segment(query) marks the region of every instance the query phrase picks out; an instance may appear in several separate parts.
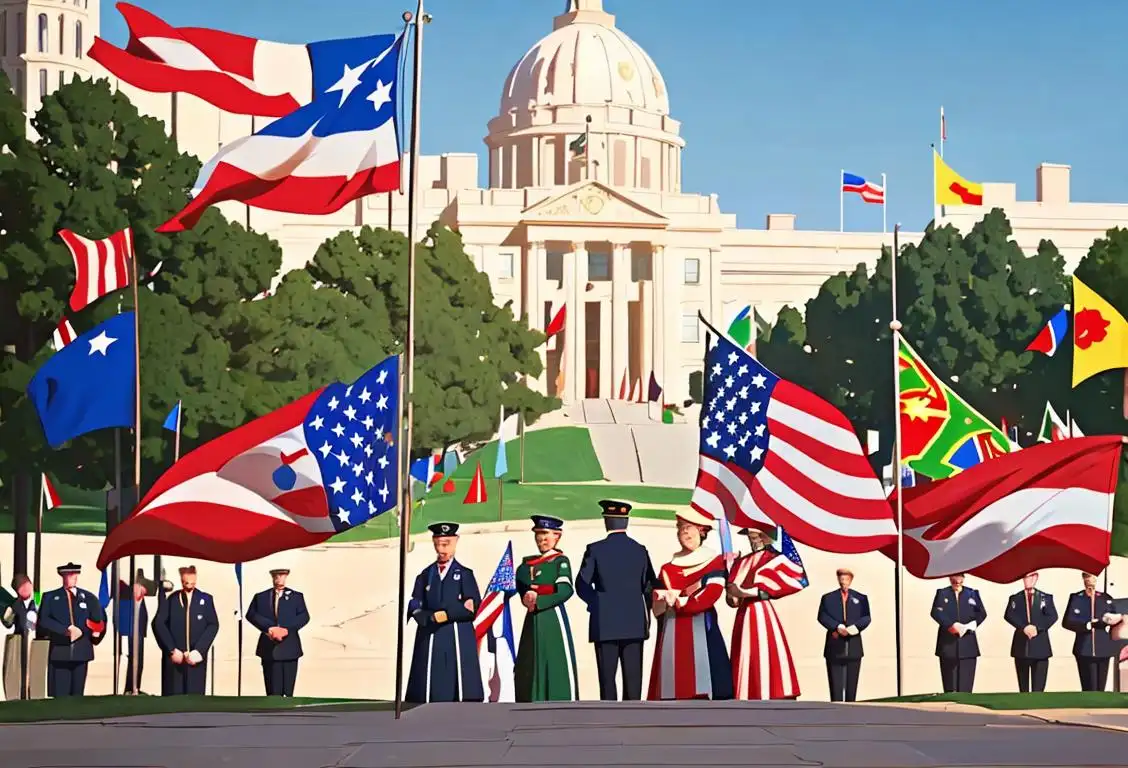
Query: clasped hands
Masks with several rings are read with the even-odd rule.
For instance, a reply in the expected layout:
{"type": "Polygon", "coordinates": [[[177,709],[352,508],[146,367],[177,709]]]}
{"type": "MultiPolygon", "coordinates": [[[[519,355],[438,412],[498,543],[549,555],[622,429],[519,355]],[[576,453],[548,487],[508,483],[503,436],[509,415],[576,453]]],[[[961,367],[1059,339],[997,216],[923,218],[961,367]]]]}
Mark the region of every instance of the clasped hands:
{"type": "Polygon", "coordinates": [[[202,662],[203,658],[199,652],[194,650],[187,653],[175,648],[170,655],[171,662],[176,665],[187,664],[190,666],[194,666],[202,662]]]}
{"type": "MultiPolygon", "coordinates": [[[[443,610],[439,610],[434,612],[432,617],[435,622],[440,624],[449,621],[449,616],[447,612],[443,610]]],[[[474,612],[474,601],[471,599],[466,599],[463,603],[464,607],[470,612],[474,612]]]]}
{"type": "Polygon", "coordinates": [[[1101,615],[1101,622],[1109,626],[1113,626],[1119,624],[1123,618],[1122,614],[1109,612],[1101,615]]]}
{"type": "Polygon", "coordinates": [[[67,627],[67,631],[70,642],[75,642],[81,638],[83,633],[81,629],[73,625],[67,627]]]}
{"type": "Polygon", "coordinates": [[[833,633],[839,637],[844,639],[851,636],[859,634],[859,630],[853,625],[847,626],[843,624],[839,624],[833,633]]]}
{"type": "Polygon", "coordinates": [[[975,624],[974,622],[967,624],[957,622],[950,626],[948,630],[949,634],[962,637],[969,631],[975,631],[975,624]]]}
{"type": "Polygon", "coordinates": [[[679,590],[667,589],[655,590],[655,611],[658,615],[667,611],[675,611],[680,607],[681,593],[679,590]]]}
{"type": "Polygon", "coordinates": [[[276,642],[280,642],[288,636],[288,629],[278,626],[268,628],[267,633],[271,640],[276,642]]]}
{"type": "Polygon", "coordinates": [[[1023,632],[1028,639],[1033,639],[1037,635],[1038,631],[1036,627],[1032,625],[1028,625],[1023,628],[1023,632]]]}

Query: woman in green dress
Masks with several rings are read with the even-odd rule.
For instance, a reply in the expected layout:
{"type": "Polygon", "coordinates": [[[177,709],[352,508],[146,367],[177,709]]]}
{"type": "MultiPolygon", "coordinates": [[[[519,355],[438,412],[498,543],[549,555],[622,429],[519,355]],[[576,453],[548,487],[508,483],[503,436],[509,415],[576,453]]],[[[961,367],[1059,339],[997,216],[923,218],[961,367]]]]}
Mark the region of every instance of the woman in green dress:
{"type": "Polygon", "coordinates": [[[535,515],[532,519],[538,554],[525,557],[515,572],[518,592],[527,611],[520,639],[515,668],[515,697],[517,702],[570,701],[579,699],[574,645],[565,606],[566,601],[573,596],[572,571],[569,560],[558,547],[564,521],[554,517],[535,515]]]}

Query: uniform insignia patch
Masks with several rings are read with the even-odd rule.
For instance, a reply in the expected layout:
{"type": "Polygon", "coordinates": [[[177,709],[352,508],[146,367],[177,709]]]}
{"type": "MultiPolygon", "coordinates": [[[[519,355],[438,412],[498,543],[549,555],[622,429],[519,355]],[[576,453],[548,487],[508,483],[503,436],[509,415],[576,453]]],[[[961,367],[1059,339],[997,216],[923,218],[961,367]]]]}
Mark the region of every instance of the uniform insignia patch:
{"type": "Polygon", "coordinates": [[[950,601],[948,600],[950,599],[946,598],[945,597],[943,601],[945,605],[946,604],[950,601]]]}
{"type": "Polygon", "coordinates": [[[202,597],[199,602],[201,606],[205,604],[205,601],[202,597]]]}
{"type": "Polygon", "coordinates": [[[851,598],[852,602],[855,604],[859,604],[859,602],[858,598],[854,597],[856,598],[851,598]]]}
{"type": "Polygon", "coordinates": [[[85,602],[81,602],[77,606],[81,609],[87,609],[87,605],[85,602]]]}
{"type": "Polygon", "coordinates": [[[460,579],[460,573],[455,573],[454,575],[453,573],[453,578],[455,581],[459,581],[460,579]]]}
{"type": "Polygon", "coordinates": [[[1016,607],[1016,603],[1012,599],[1009,606],[1010,610],[1014,610],[1016,607]]]}
{"type": "Polygon", "coordinates": [[[199,620],[203,620],[203,618],[204,618],[202,614],[198,614],[197,619],[199,620]]]}
{"type": "Polygon", "coordinates": [[[976,605],[976,602],[974,598],[969,598],[968,602],[970,606],[971,605],[976,605]]]}
{"type": "Polygon", "coordinates": [[[1080,614],[1080,609],[1075,608],[1073,612],[1076,614],[1080,614]]]}

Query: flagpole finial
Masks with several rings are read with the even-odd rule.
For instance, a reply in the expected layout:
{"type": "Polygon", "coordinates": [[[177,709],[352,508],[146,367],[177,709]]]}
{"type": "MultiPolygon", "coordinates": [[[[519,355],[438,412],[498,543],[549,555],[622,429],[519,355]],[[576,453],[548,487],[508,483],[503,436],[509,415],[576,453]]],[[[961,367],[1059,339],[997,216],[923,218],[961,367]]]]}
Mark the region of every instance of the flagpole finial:
{"type": "Polygon", "coordinates": [[[902,329],[902,323],[898,320],[894,320],[890,322],[889,326],[891,330],[897,332],[902,329]]]}

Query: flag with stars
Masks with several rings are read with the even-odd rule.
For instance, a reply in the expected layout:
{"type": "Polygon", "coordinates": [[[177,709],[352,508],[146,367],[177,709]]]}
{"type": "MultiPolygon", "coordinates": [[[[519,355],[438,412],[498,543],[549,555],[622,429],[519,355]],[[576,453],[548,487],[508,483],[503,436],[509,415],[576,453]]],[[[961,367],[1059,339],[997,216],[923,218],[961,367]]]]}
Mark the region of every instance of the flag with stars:
{"type": "Polygon", "coordinates": [[[701,318],[708,331],[705,364],[705,389],[700,421],[699,470],[691,505],[700,512],[741,527],[765,529],[781,525],[799,542],[827,551],[850,554],[874,551],[897,539],[894,518],[882,488],[849,421],[840,411],[814,394],[775,375],[732,339],[714,329],[701,318]]]}
{"type": "Polygon", "coordinates": [[[48,444],[53,448],[58,448],[68,441],[94,431],[115,427],[132,428],[134,419],[136,366],[135,353],[136,338],[133,312],[113,316],[57,351],[44,362],[28,384],[27,393],[39,416],[48,444]]]}
{"type": "Polygon", "coordinates": [[[335,58],[335,68],[323,61],[322,66],[340,73],[339,77],[316,82],[312,101],[250,135],[225,145],[203,166],[192,191],[192,201],[156,231],[170,233],[192,228],[210,205],[231,200],[267,210],[313,215],[329,214],[366,195],[391,191],[400,188],[400,157],[396,116],[397,79],[402,37],[379,35],[340,41],[324,54],[335,58]]]}
{"type": "Polygon", "coordinates": [[[336,534],[365,523],[397,506],[399,483],[397,436],[400,432],[399,358],[393,355],[350,384],[335,383],[215,439],[184,456],[157,480],[135,511],[106,538],[98,560],[101,564],[127,556],[159,553],[229,563],[252,561],[278,552],[321,543],[336,534]]]}

